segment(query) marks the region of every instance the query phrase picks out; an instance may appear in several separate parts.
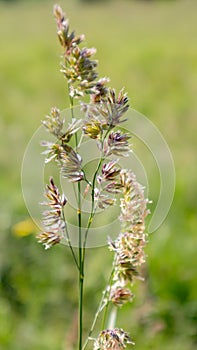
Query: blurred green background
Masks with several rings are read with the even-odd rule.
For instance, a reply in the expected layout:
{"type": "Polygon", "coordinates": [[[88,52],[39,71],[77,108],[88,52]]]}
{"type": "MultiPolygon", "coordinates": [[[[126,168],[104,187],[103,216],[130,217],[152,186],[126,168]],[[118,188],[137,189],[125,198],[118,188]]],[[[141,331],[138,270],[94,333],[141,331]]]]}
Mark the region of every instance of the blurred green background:
{"type": "MultiPolygon", "coordinates": [[[[110,76],[112,86],[118,89],[125,85],[133,107],[148,117],[160,130],[168,143],[175,161],[176,175],[176,188],[174,200],[170,212],[161,227],[151,235],[147,250],[148,260],[145,271],[146,281],[135,285],[136,297],[131,307],[124,307],[120,312],[118,325],[129,331],[136,343],[135,349],[186,350],[197,349],[197,219],[196,215],[197,203],[197,164],[196,160],[197,132],[197,26],[196,22],[197,4],[196,0],[186,1],[101,1],[59,0],[70,19],[71,27],[76,29],[77,33],[86,33],[87,46],[94,46],[98,49],[99,69],[100,76],[110,76]]],[[[1,196],[0,221],[0,348],[10,350],[58,350],[70,349],[76,338],[77,276],[68,250],[63,245],[46,252],[36,241],[35,234],[22,235],[21,230],[13,232],[16,223],[26,220],[24,226],[27,233],[33,231],[23,199],[20,183],[21,164],[26,146],[31,137],[40,124],[40,120],[47,114],[53,105],[63,109],[68,107],[65,82],[59,71],[59,56],[61,52],[56,36],[56,28],[52,12],[53,1],[10,1],[0,1],[0,85],[1,89],[0,118],[0,164],[1,168],[0,189],[1,196]]],[[[90,324],[110,269],[111,255],[104,247],[88,251],[86,269],[89,276],[85,286],[85,310],[86,332],[90,324]]],[[[152,179],[153,185],[155,180],[153,172],[152,179]]]]}

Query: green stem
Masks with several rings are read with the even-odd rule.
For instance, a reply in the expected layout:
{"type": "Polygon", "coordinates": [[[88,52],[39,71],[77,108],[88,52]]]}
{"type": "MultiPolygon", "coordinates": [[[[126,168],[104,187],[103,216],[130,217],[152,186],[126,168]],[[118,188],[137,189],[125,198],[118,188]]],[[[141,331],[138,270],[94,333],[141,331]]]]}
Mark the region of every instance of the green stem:
{"type": "Polygon", "coordinates": [[[108,297],[107,301],[105,305],[105,309],[102,322],[102,327],[101,325],[102,330],[105,329],[106,320],[109,306],[109,298],[111,290],[112,283],[113,279],[114,271],[114,267],[113,267],[110,277],[109,282],[107,288],[107,293],[108,291],[107,295],[108,297]]]}
{"type": "Polygon", "coordinates": [[[101,300],[98,308],[95,314],[94,320],[93,320],[90,331],[89,332],[88,336],[84,344],[83,349],[84,350],[85,350],[86,346],[87,346],[88,342],[89,341],[95,326],[100,313],[101,313],[103,309],[105,306],[104,301],[106,293],[106,289],[103,294],[103,296],[101,300]]]}
{"type": "MultiPolygon", "coordinates": [[[[109,295],[111,288],[112,280],[114,272],[114,267],[113,270],[112,270],[109,278],[108,283],[103,293],[101,300],[99,304],[99,306],[95,314],[94,320],[93,321],[87,338],[84,344],[83,349],[84,350],[85,350],[86,347],[89,341],[92,334],[97,321],[100,314],[103,310],[105,307],[105,311],[109,303],[109,300],[106,301],[105,298],[106,300],[107,295],[109,295]]],[[[102,331],[104,328],[105,327],[102,327],[102,331]]]]}
{"type": "Polygon", "coordinates": [[[105,326],[107,315],[109,305],[109,301],[108,301],[105,306],[105,309],[102,321],[101,329],[103,329],[101,330],[105,329],[105,326]]]}
{"type": "Polygon", "coordinates": [[[103,152],[103,148],[104,142],[107,136],[111,129],[110,127],[109,127],[105,134],[103,139],[102,142],[102,150],[101,157],[97,166],[97,168],[94,174],[92,184],[92,190],[91,194],[92,200],[91,212],[89,217],[87,226],[84,239],[83,250],[83,262],[85,259],[85,251],[87,239],[88,234],[90,226],[91,226],[92,222],[94,216],[96,211],[94,205],[95,199],[94,201],[95,184],[97,175],[100,169],[100,167],[102,163],[105,158],[103,152]]]}
{"type": "Polygon", "coordinates": [[[62,212],[62,216],[65,226],[65,230],[66,236],[68,243],[70,249],[74,260],[76,265],[79,271],[79,265],[73,249],[70,238],[67,225],[66,222],[65,215],[63,211],[62,212]]]}
{"type": "Polygon", "coordinates": [[[79,251],[79,327],[78,325],[79,333],[78,337],[79,343],[79,350],[83,349],[82,348],[82,342],[83,322],[83,287],[84,277],[84,273],[83,252],[82,244],[81,227],[81,189],[80,182],[78,182],[78,219],[79,237],[78,241],[79,251]]]}
{"type": "MultiPolygon", "coordinates": [[[[74,118],[74,109],[73,111],[74,106],[74,102],[73,98],[69,95],[70,102],[70,106],[72,121],[74,118]]],[[[78,142],[77,133],[75,133],[75,141],[76,151],[78,147],[78,142]]],[[[69,91],[69,86],[68,89],[69,91]]]]}
{"type": "MultiPolygon", "coordinates": [[[[81,185],[79,181],[78,183],[78,191],[77,202],[78,206],[77,210],[78,222],[78,255],[79,275],[79,305],[78,326],[78,350],[82,350],[82,346],[83,326],[83,292],[84,272],[83,249],[82,244],[82,228],[81,207],[81,185]]],[[[73,98],[69,95],[70,99],[70,106],[72,119],[74,119],[74,115],[73,106],[74,106],[73,102],[73,98]]],[[[78,147],[77,132],[76,134],[75,132],[75,140],[76,150],[78,147]]]]}
{"type": "Polygon", "coordinates": [[[108,322],[107,327],[108,329],[112,329],[115,328],[116,321],[117,317],[117,306],[112,305],[114,306],[112,307],[108,322]]]}

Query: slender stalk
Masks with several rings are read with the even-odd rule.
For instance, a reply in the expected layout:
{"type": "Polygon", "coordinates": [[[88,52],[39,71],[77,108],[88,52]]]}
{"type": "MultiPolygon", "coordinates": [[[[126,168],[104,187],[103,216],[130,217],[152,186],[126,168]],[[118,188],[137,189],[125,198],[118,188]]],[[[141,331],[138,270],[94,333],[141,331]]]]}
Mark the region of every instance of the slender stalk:
{"type": "Polygon", "coordinates": [[[81,227],[81,189],[80,182],[78,182],[78,221],[79,237],[78,241],[79,251],[79,327],[78,325],[79,332],[78,336],[79,346],[79,350],[83,349],[82,348],[82,342],[83,322],[83,287],[84,277],[84,273],[83,252],[82,244],[81,227]]]}
{"type": "Polygon", "coordinates": [[[84,344],[83,349],[84,350],[85,350],[86,347],[89,341],[95,326],[100,313],[101,313],[104,307],[105,307],[104,298],[105,300],[106,291],[106,289],[103,293],[103,295],[98,308],[95,314],[94,320],[93,321],[87,338],[84,344]]]}
{"type": "Polygon", "coordinates": [[[70,238],[67,225],[66,222],[65,215],[63,211],[62,213],[62,217],[65,224],[65,230],[66,236],[68,243],[70,249],[74,260],[76,265],[79,271],[79,265],[73,249],[70,238]]]}
{"type": "Polygon", "coordinates": [[[107,301],[105,307],[105,309],[102,321],[101,329],[104,329],[105,327],[105,326],[107,315],[109,305],[109,301],[107,301]]]}
{"type": "MultiPolygon", "coordinates": [[[[83,296],[84,274],[84,270],[85,258],[87,238],[90,226],[91,226],[94,215],[96,210],[95,207],[94,193],[95,189],[96,178],[99,171],[102,163],[105,158],[103,152],[103,147],[105,139],[110,131],[111,127],[109,127],[104,136],[102,143],[102,150],[101,157],[97,166],[97,168],[94,174],[92,184],[92,194],[91,192],[92,201],[91,212],[89,217],[84,239],[83,243],[82,241],[81,218],[81,185],[78,181],[78,194],[77,199],[78,207],[77,211],[78,217],[78,255],[79,277],[79,308],[78,331],[78,350],[82,350],[82,343],[83,321],[83,296]]],[[[107,308],[108,302],[102,306],[105,296],[106,298],[107,289],[106,289],[103,297],[100,304],[95,316],[88,338],[91,336],[93,330],[96,323],[98,317],[102,309],[106,306],[106,310],[105,312],[107,315],[107,308]]],[[[74,119],[73,103],[73,99],[70,95],[70,106],[72,119],[74,119]]],[[[75,138],[76,150],[78,147],[77,134],[75,132],[75,138]]],[[[111,278],[112,274],[111,273],[109,286],[111,286],[111,278]]],[[[88,339],[86,340],[85,346],[87,345],[88,339]]]]}
{"type": "MultiPolygon", "coordinates": [[[[78,207],[77,209],[78,221],[78,255],[79,275],[79,305],[78,326],[78,350],[82,350],[83,320],[83,292],[84,272],[83,252],[82,243],[82,233],[81,226],[82,228],[81,221],[81,185],[79,180],[78,185],[77,203],[78,207]]],[[[74,112],[73,108],[74,106],[73,99],[69,94],[70,100],[70,105],[72,120],[74,119],[74,112]]],[[[75,142],[76,150],[78,147],[77,132],[76,134],[75,132],[75,142]]],[[[69,90],[69,85],[68,88],[69,90]]]]}
{"type": "Polygon", "coordinates": [[[102,150],[101,157],[97,166],[97,168],[94,174],[92,184],[92,190],[91,194],[92,200],[91,212],[89,217],[87,226],[84,239],[83,250],[83,262],[85,259],[85,251],[87,239],[88,234],[90,226],[91,226],[93,218],[95,214],[96,209],[95,211],[94,202],[95,202],[94,198],[95,184],[97,175],[100,169],[101,165],[105,158],[103,152],[103,148],[104,142],[107,136],[111,129],[110,127],[109,127],[105,134],[103,139],[102,142],[102,150]]]}
{"type": "MultiPolygon", "coordinates": [[[[97,168],[94,174],[92,184],[92,193],[91,191],[92,203],[91,212],[89,217],[87,226],[86,230],[83,244],[82,257],[82,270],[84,275],[84,266],[85,260],[86,246],[89,229],[92,223],[92,221],[96,211],[96,209],[94,205],[95,200],[94,199],[95,184],[97,175],[100,169],[102,163],[104,159],[103,150],[104,141],[108,134],[110,130],[110,128],[109,128],[106,133],[102,141],[102,150],[101,157],[97,166],[97,168]]],[[[101,307],[105,296],[106,296],[107,291],[107,287],[106,289],[99,305],[99,307],[95,315],[95,316],[89,335],[83,348],[84,350],[92,333],[98,317],[101,311],[101,307]]],[[[113,272],[113,271],[111,272],[109,283],[110,281],[110,287],[111,285],[111,279],[113,272]]],[[[105,307],[105,306],[106,305],[102,306],[105,307]]]]}
{"type": "MultiPolygon", "coordinates": [[[[106,287],[104,291],[103,290],[103,294],[97,310],[89,332],[86,340],[83,347],[83,350],[85,350],[86,347],[89,341],[92,334],[97,321],[100,314],[103,311],[104,307],[106,311],[107,306],[109,303],[108,299],[106,302],[106,298],[109,293],[111,289],[112,278],[114,273],[114,267],[113,270],[112,270],[106,287]]],[[[104,327],[101,328],[104,329],[104,327]]]]}
{"type": "Polygon", "coordinates": [[[107,329],[111,329],[115,328],[116,321],[117,317],[117,307],[113,306],[113,307],[110,314],[109,319],[107,326],[107,329]]]}
{"type": "Polygon", "coordinates": [[[105,329],[105,327],[107,316],[109,305],[109,298],[111,290],[112,281],[114,272],[114,267],[113,267],[110,277],[109,282],[107,288],[107,292],[108,292],[107,294],[108,298],[105,305],[105,309],[102,321],[102,324],[101,328],[104,329],[105,329]]]}

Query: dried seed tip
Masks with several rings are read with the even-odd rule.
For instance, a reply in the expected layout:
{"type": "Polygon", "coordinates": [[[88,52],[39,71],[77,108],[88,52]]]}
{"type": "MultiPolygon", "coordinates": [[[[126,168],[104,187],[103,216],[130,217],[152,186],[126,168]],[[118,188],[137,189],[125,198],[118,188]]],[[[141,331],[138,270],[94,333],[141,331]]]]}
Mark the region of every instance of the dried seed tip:
{"type": "Polygon", "coordinates": [[[129,154],[131,151],[131,149],[128,140],[132,137],[127,133],[124,134],[119,130],[115,132],[113,131],[109,134],[108,138],[105,143],[104,148],[105,155],[108,156],[113,154],[119,156],[129,156],[129,154]]]}
{"type": "Polygon", "coordinates": [[[84,58],[89,58],[94,55],[95,55],[97,50],[95,50],[97,49],[93,47],[91,48],[83,48],[81,51],[81,56],[84,58]]]}
{"type": "Polygon", "coordinates": [[[122,287],[119,287],[115,285],[113,286],[112,286],[110,294],[110,299],[113,304],[120,307],[128,302],[132,302],[133,298],[133,293],[131,293],[130,289],[122,287]]]}
{"type": "MultiPolygon", "coordinates": [[[[46,155],[45,162],[46,163],[47,163],[54,159],[56,160],[60,168],[62,175],[64,178],[68,178],[71,182],[75,182],[80,181],[84,179],[84,173],[81,168],[82,166],[82,159],[80,155],[74,151],[74,149],[65,143],[61,145],[48,142],[42,142],[43,147],[44,145],[48,149],[44,152],[42,153],[46,155]]],[[[71,137],[74,132],[74,129],[72,132],[68,132],[66,136],[64,137],[67,137],[66,142],[70,136],[71,137]]]]}
{"type": "MultiPolygon", "coordinates": [[[[107,89],[101,93],[98,91],[98,96],[93,94],[93,102],[101,102],[97,104],[96,103],[97,113],[103,120],[102,124],[105,129],[113,128],[115,126],[125,121],[127,119],[122,119],[123,114],[128,110],[129,106],[127,95],[123,93],[123,90],[119,93],[117,97],[114,89],[107,89]]],[[[99,86],[98,85],[98,90],[99,90],[99,86]]],[[[100,87],[102,88],[102,84],[100,87]]]]}
{"type": "Polygon", "coordinates": [[[53,8],[53,12],[55,17],[59,20],[62,21],[60,20],[64,19],[64,14],[61,7],[57,4],[55,4],[53,8]]]}
{"type": "Polygon", "coordinates": [[[45,195],[47,202],[41,203],[49,208],[43,212],[43,218],[42,223],[44,227],[44,232],[40,233],[37,237],[38,238],[38,242],[42,243],[45,247],[47,249],[60,242],[65,226],[65,223],[63,217],[63,209],[67,202],[65,195],[60,193],[52,177],[50,177],[48,186],[46,185],[45,195]]]}
{"type": "MultiPolygon", "coordinates": [[[[60,6],[56,5],[54,7],[54,14],[56,18],[57,22],[58,32],[58,36],[61,44],[64,50],[64,57],[65,61],[62,65],[62,72],[68,81],[69,85],[69,95],[73,98],[77,98],[82,97],[86,94],[94,94],[98,92],[95,81],[98,75],[96,71],[96,68],[98,64],[97,61],[91,59],[96,52],[96,48],[84,48],[80,49],[78,45],[84,40],[84,35],[76,36],[74,30],[69,34],[69,22],[66,18],[60,6]]],[[[101,82],[100,85],[104,85],[104,82],[101,82]]]]}
{"type": "Polygon", "coordinates": [[[104,195],[100,195],[99,198],[98,205],[100,209],[104,209],[110,206],[112,206],[116,203],[116,199],[115,198],[111,198],[104,195]]]}
{"type": "Polygon", "coordinates": [[[97,188],[95,188],[94,193],[94,198],[97,203],[99,208],[101,209],[105,209],[110,206],[112,206],[116,203],[116,199],[114,198],[112,198],[108,195],[106,195],[102,193],[101,194],[102,190],[101,191],[97,188]]]}
{"type": "Polygon", "coordinates": [[[108,193],[112,193],[116,194],[121,192],[122,186],[121,184],[116,181],[115,181],[113,182],[112,182],[106,185],[103,189],[104,190],[108,192],[108,193]]]}
{"type": "Polygon", "coordinates": [[[43,244],[46,250],[59,243],[60,243],[61,240],[59,234],[56,232],[43,232],[37,235],[38,241],[38,242],[43,244]]]}
{"type": "Polygon", "coordinates": [[[131,344],[134,345],[134,344],[128,334],[128,333],[118,328],[114,328],[116,329],[107,329],[102,331],[97,338],[94,343],[94,350],[121,350],[125,348],[127,344],[131,344]]]}
{"type": "Polygon", "coordinates": [[[69,124],[67,129],[65,133],[63,133],[61,137],[61,141],[64,143],[68,143],[74,134],[80,129],[82,125],[82,121],[81,119],[77,120],[78,119],[74,119],[73,118],[72,123],[69,124]]]}
{"type": "Polygon", "coordinates": [[[109,83],[110,79],[106,77],[102,78],[101,78],[96,82],[95,87],[95,94],[94,92],[91,96],[91,102],[96,103],[103,101],[106,99],[108,92],[108,88],[105,86],[109,83]]]}
{"type": "Polygon", "coordinates": [[[118,160],[113,160],[107,163],[103,164],[102,169],[102,174],[98,179],[99,182],[106,181],[112,181],[116,179],[119,174],[121,169],[114,166],[117,164],[118,160]]]}
{"type": "Polygon", "coordinates": [[[46,151],[42,152],[43,155],[45,155],[45,163],[48,163],[54,159],[58,161],[60,157],[62,147],[58,144],[55,144],[51,142],[46,141],[42,141],[41,145],[47,148],[46,151]]]}
{"type": "Polygon", "coordinates": [[[60,193],[57,186],[56,186],[52,177],[50,177],[49,181],[49,185],[46,185],[45,196],[48,200],[48,203],[47,203],[50,207],[55,208],[60,207],[58,208],[64,207],[67,202],[67,200],[64,194],[60,195],[60,193]]]}
{"type": "Polygon", "coordinates": [[[60,110],[55,107],[51,109],[51,112],[49,116],[48,115],[44,118],[46,119],[42,121],[42,123],[47,130],[49,132],[55,136],[59,139],[61,139],[62,134],[62,130],[64,122],[64,121],[61,120],[60,114],[60,110]]]}
{"type": "Polygon", "coordinates": [[[68,178],[71,182],[76,182],[80,181],[84,179],[84,173],[81,168],[82,166],[82,159],[80,155],[74,151],[74,149],[66,144],[62,146],[62,150],[59,159],[59,163],[62,175],[64,178],[68,178]]]}
{"type": "Polygon", "coordinates": [[[108,120],[108,125],[115,126],[125,121],[127,119],[121,120],[122,115],[126,113],[129,107],[129,101],[125,92],[124,94],[124,89],[120,90],[117,97],[116,98],[116,93],[114,89],[110,89],[109,91],[108,98],[108,104],[110,107],[110,113],[107,118],[108,120]]]}

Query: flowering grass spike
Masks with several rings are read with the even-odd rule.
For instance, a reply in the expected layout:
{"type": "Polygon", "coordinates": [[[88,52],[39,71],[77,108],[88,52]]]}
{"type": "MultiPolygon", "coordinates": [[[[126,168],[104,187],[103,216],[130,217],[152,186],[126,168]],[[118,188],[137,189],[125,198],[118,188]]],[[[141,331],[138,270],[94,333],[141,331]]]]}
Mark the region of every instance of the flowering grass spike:
{"type": "Polygon", "coordinates": [[[134,297],[132,290],[132,285],[136,279],[142,279],[140,268],[145,261],[146,256],[144,250],[147,240],[147,235],[145,231],[145,219],[148,213],[147,207],[148,201],[144,196],[144,188],[137,182],[135,174],[130,170],[122,168],[119,163],[119,157],[128,157],[131,151],[130,134],[122,132],[120,125],[127,120],[127,112],[129,108],[129,100],[123,88],[118,94],[113,88],[108,87],[109,79],[99,77],[97,72],[98,62],[92,58],[97,51],[93,48],[82,47],[84,35],[76,36],[74,31],[70,31],[69,21],[59,5],[54,5],[54,13],[57,25],[57,34],[63,50],[61,66],[61,71],[66,79],[72,119],[70,123],[67,117],[62,119],[60,111],[57,107],[53,107],[42,123],[45,128],[54,138],[54,142],[48,141],[43,141],[45,163],[54,162],[58,167],[60,176],[75,184],[77,208],[76,212],[78,249],[73,250],[65,209],[67,201],[65,193],[61,194],[52,177],[46,187],[45,196],[48,200],[42,204],[48,207],[43,213],[43,231],[38,236],[38,240],[47,249],[66,239],[77,270],[79,284],[78,341],[78,350],[84,350],[93,338],[92,350],[118,350],[125,349],[128,344],[134,345],[128,333],[122,329],[115,326],[116,320],[114,316],[112,321],[113,308],[117,309],[132,301],[134,297]],[[105,210],[120,203],[120,215],[121,231],[117,233],[117,238],[113,241],[109,238],[108,247],[114,254],[112,265],[112,270],[88,335],[85,340],[83,336],[84,278],[86,278],[85,259],[88,235],[98,209],[105,210]],[[86,170],[81,153],[81,146],[88,137],[95,143],[100,155],[93,174],[86,170]],[[82,206],[82,184],[85,188],[85,195],[90,191],[91,208],[88,219],[84,220],[82,206]],[[100,333],[92,338],[96,323],[99,323],[99,317],[103,312],[103,320],[100,333]],[[79,101],[83,118],[79,119],[75,117],[74,102],[79,101]],[[82,234],[82,228],[85,229],[85,235],[82,234]],[[89,95],[89,103],[86,101],[89,95]]]}

